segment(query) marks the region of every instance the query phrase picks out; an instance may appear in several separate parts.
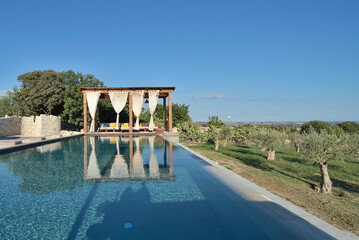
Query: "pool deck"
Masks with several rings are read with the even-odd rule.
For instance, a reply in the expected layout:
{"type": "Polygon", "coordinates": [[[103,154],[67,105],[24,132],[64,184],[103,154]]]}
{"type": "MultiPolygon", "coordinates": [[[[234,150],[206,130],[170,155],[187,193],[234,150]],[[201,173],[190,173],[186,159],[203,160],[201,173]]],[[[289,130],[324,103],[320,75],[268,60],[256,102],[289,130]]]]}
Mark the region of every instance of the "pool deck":
{"type": "MultiPolygon", "coordinates": [[[[235,195],[234,197],[240,197],[252,202],[257,203],[259,208],[264,208],[269,214],[274,216],[279,224],[303,235],[303,233],[312,239],[313,236],[318,236],[318,239],[328,239],[359,240],[359,237],[352,233],[343,231],[296,206],[259,186],[240,176],[226,168],[179,143],[172,141],[176,145],[181,147],[208,163],[209,165],[205,167],[207,171],[214,175],[230,189],[235,195]],[[325,236],[325,238],[320,237],[325,236]]],[[[30,147],[85,135],[82,133],[77,133],[70,135],[59,135],[47,137],[34,137],[16,136],[0,137],[0,153],[12,151],[26,147],[30,147]]],[[[154,135],[153,133],[127,134],[111,133],[93,133],[86,136],[116,136],[139,135],[143,136],[154,135]]],[[[171,138],[167,139],[171,142],[171,138]]]]}
{"type": "Polygon", "coordinates": [[[74,134],[62,135],[57,135],[42,137],[32,137],[17,135],[2,137],[0,137],[0,153],[17,150],[26,147],[34,147],[36,146],[59,141],[66,139],[85,135],[82,133],[72,133],[74,134]]]}
{"type": "Polygon", "coordinates": [[[209,166],[206,166],[207,170],[217,177],[219,179],[238,196],[252,202],[256,202],[260,208],[265,208],[269,213],[277,217],[278,223],[297,232],[301,235],[306,234],[309,238],[307,239],[314,239],[313,236],[318,236],[319,230],[327,234],[327,238],[322,238],[324,239],[359,240],[358,236],[350,232],[345,232],[311,214],[302,209],[257,185],[213,161],[179,143],[174,143],[177,145],[185,149],[210,164],[209,166]]]}
{"type": "Polygon", "coordinates": [[[103,137],[124,136],[144,136],[161,135],[154,132],[136,132],[130,133],[126,132],[122,133],[116,132],[95,132],[86,134],[77,132],[67,134],[48,136],[44,137],[38,136],[40,137],[33,137],[18,135],[14,135],[10,136],[0,137],[0,153],[11,151],[19,149],[26,147],[31,147],[40,145],[54,142],[64,140],[70,138],[81,136],[99,136],[103,137]]]}

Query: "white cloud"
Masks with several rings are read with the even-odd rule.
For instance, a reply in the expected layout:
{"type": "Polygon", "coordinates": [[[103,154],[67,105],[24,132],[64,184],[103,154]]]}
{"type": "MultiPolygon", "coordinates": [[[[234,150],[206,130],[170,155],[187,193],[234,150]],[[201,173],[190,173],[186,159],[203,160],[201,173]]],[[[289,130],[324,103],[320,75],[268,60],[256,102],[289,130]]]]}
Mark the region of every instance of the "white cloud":
{"type": "Polygon", "coordinates": [[[5,96],[9,95],[8,94],[8,91],[10,90],[0,90],[0,97],[5,96]]]}
{"type": "Polygon", "coordinates": [[[231,98],[235,98],[236,96],[236,94],[232,94],[218,93],[196,93],[191,95],[193,96],[191,97],[202,99],[216,99],[231,98]]]}

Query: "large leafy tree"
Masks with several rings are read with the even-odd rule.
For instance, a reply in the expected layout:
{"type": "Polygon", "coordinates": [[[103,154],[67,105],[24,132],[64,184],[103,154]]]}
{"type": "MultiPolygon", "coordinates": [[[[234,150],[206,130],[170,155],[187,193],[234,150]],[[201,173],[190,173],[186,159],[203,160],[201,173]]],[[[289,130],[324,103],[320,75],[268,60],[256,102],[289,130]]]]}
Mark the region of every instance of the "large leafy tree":
{"type": "Polygon", "coordinates": [[[19,88],[14,87],[13,92],[14,90],[13,100],[17,106],[21,106],[21,113],[24,115],[36,115],[44,113],[48,115],[52,114],[57,115],[61,113],[63,109],[64,91],[64,84],[61,78],[60,79],[60,74],[52,70],[46,70],[42,71],[35,71],[26,73],[18,76],[18,81],[21,83],[19,88]]]}
{"type": "Polygon", "coordinates": [[[0,117],[4,117],[6,115],[13,115],[13,110],[11,102],[11,99],[9,95],[5,95],[7,96],[1,96],[0,99],[0,117]]]}
{"type": "Polygon", "coordinates": [[[332,132],[333,130],[333,126],[329,123],[327,122],[314,120],[306,123],[302,125],[300,132],[302,134],[308,132],[312,129],[319,133],[320,132],[324,130],[328,132],[332,132]]]}
{"type": "Polygon", "coordinates": [[[351,121],[345,121],[347,122],[343,122],[336,125],[345,131],[345,132],[350,133],[359,133],[359,123],[351,121]]]}
{"type": "MultiPolygon", "coordinates": [[[[187,122],[188,121],[192,121],[191,117],[189,115],[189,105],[181,104],[174,103],[173,105],[172,103],[172,122],[173,126],[177,126],[181,123],[187,122]]],[[[154,114],[154,119],[155,123],[157,121],[162,122],[163,120],[163,105],[158,103],[154,114]]],[[[150,115],[148,109],[144,114],[144,120],[148,120],[149,122],[150,115]]],[[[167,112],[166,118],[168,124],[168,116],[169,108],[167,105],[166,110],[166,114],[167,112]]]]}
{"type": "Polygon", "coordinates": [[[80,87],[102,87],[105,85],[92,74],[83,74],[78,72],[76,73],[72,70],[68,70],[70,71],[60,73],[61,78],[65,85],[64,96],[64,103],[63,120],[68,122],[77,126],[83,126],[83,94],[80,90],[80,87]]]}

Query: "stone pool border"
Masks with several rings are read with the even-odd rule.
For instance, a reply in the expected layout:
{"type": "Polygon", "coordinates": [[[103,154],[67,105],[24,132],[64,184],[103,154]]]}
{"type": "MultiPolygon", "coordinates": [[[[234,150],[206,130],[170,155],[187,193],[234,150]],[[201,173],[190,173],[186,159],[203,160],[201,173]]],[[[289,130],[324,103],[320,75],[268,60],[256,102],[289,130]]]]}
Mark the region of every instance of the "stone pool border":
{"type": "Polygon", "coordinates": [[[20,143],[16,143],[15,144],[16,140],[13,141],[13,145],[9,145],[2,147],[0,145],[0,154],[5,153],[21,150],[26,148],[40,146],[45,144],[52,143],[68,139],[76,137],[79,137],[85,135],[82,133],[77,133],[79,134],[65,135],[67,136],[61,135],[60,135],[56,137],[51,136],[51,138],[49,137],[39,137],[35,139],[40,139],[28,142],[23,142],[20,140],[21,142],[20,143]]]}
{"type": "MultiPolygon", "coordinates": [[[[245,196],[249,199],[256,200],[262,197],[261,201],[262,200],[270,201],[279,205],[289,211],[293,213],[298,217],[293,224],[297,227],[303,226],[302,229],[311,232],[303,224],[303,219],[315,227],[326,233],[332,237],[337,239],[348,240],[358,240],[359,237],[353,233],[349,232],[345,232],[313,215],[299,207],[270,192],[228,169],[220,165],[216,162],[204,156],[185,146],[180,143],[172,142],[176,145],[186,150],[208,163],[212,166],[216,168],[217,171],[213,173],[215,173],[217,177],[224,181],[225,184],[229,185],[230,188],[234,190],[238,189],[241,195],[245,194],[242,188],[240,191],[239,188],[245,186],[245,188],[248,193],[256,193],[255,199],[253,199],[253,194],[245,196]]],[[[170,141],[169,138],[165,140],[170,141]]],[[[276,211],[273,208],[272,211],[276,211]]]]}

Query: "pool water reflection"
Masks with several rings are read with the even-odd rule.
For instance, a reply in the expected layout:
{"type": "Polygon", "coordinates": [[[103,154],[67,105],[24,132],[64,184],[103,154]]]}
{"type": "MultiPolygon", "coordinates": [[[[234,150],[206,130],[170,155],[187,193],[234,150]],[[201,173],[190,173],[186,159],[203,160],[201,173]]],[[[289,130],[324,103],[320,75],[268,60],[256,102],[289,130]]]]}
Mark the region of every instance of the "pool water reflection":
{"type": "Polygon", "coordinates": [[[105,180],[137,180],[174,179],[173,172],[173,144],[169,142],[169,165],[168,163],[167,148],[164,140],[159,137],[151,136],[146,138],[134,137],[131,136],[127,137],[99,137],[101,144],[112,144],[116,145],[116,152],[113,161],[109,161],[107,166],[104,168],[101,174],[98,164],[96,153],[96,140],[93,136],[89,138],[85,136],[84,145],[84,180],[94,179],[103,181],[105,180]],[[141,151],[141,143],[143,147],[146,143],[150,148],[150,157],[148,162],[144,161],[141,151]],[[162,162],[159,163],[155,153],[155,143],[157,144],[157,148],[162,148],[161,145],[163,145],[163,157],[162,162]],[[128,156],[127,161],[124,154],[121,154],[120,145],[122,146],[125,152],[128,151],[128,156]],[[88,142],[90,142],[91,150],[90,157],[88,157],[88,142]]]}

